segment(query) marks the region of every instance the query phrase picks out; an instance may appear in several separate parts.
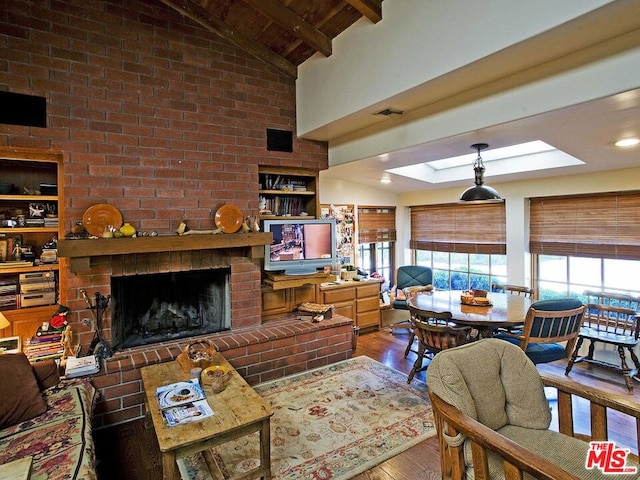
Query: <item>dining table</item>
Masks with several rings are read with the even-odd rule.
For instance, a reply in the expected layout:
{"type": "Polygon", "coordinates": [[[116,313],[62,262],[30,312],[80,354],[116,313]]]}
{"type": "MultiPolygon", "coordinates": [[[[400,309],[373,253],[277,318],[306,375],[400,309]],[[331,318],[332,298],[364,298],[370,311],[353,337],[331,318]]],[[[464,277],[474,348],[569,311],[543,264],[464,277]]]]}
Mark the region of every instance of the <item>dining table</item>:
{"type": "Polygon", "coordinates": [[[499,328],[512,328],[523,324],[528,310],[532,303],[530,298],[506,293],[490,292],[487,297],[490,301],[490,305],[470,305],[462,303],[461,298],[463,292],[459,290],[435,290],[417,293],[407,300],[407,303],[419,309],[439,312],[446,311],[451,312],[451,322],[459,325],[470,326],[478,331],[478,337],[485,338],[492,336],[493,332],[499,328]]]}

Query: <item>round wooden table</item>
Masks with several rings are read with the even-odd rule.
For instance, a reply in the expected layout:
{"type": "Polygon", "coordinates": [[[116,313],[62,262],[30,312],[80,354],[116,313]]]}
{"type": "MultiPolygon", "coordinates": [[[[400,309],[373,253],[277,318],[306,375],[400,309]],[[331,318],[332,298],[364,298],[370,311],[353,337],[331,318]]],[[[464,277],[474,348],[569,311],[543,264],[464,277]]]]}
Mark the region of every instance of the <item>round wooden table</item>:
{"type": "Polygon", "coordinates": [[[431,292],[421,292],[409,299],[408,303],[420,309],[440,312],[449,311],[452,315],[452,322],[461,325],[471,326],[478,330],[480,336],[484,338],[491,336],[492,332],[500,327],[513,327],[523,323],[530,305],[533,303],[531,299],[506,293],[491,292],[487,295],[493,305],[487,306],[465,305],[461,303],[461,290],[435,290],[431,292]]]}

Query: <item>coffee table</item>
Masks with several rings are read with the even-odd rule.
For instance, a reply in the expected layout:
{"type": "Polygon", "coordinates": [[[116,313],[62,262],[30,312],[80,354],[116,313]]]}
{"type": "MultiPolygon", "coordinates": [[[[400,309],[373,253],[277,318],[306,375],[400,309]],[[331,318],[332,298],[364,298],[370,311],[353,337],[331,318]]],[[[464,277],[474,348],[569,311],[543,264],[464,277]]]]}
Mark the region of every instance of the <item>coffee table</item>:
{"type": "Polygon", "coordinates": [[[227,367],[231,373],[225,389],[219,393],[214,393],[205,386],[204,388],[208,403],[214,411],[214,415],[198,421],[170,427],[164,423],[156,392],[158,387],[190,379],[190,375],[183,372],[179,364],[174,361],[142,367],[141,372],[147,408],[151,416],[162,456],[164,480],[180,480],[176,459],[203,451],[208,466],[213,478],[222,478],[222,474],[213,457],[208,450],[213,447],[255,432],[260,432],[260,465],[244,474],[239,479],[271,478],[270,445],[270,420],[274,412],[219,353],[215,363],[227,367]]]}

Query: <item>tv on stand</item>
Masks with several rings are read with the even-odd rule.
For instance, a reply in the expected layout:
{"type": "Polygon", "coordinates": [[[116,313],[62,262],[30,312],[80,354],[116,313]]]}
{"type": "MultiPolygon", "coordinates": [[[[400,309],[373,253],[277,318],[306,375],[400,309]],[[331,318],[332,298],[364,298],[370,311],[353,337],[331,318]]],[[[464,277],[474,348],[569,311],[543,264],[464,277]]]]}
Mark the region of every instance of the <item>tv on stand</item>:
{"type": "Polygon", "coordinates": [[[272,232],[273,238],[271,245],[265,245],[264,269],[271,272],[282,271],[286,275],[304,275],[315,274],[318,270],[322,270],[326,267],[333,267],[337,262],[336,228],[335,219],[295,219],[284,218],[264,220],[264,232],[272,232]]]}

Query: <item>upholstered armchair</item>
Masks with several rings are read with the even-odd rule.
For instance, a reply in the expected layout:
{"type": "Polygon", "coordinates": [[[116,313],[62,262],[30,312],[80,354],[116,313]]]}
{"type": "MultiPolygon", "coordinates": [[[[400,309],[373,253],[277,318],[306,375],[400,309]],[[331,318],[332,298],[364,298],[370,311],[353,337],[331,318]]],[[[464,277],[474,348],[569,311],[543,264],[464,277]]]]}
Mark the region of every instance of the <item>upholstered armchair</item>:
{"type": "MultiPolygon", "coordinates": [[[[505,341],[489,338],[441,351],[432,360],[427,371],[427,383],[435,417],[441,452],[442,478],[458,480],[467,479],[522,479],[524,472],[537,479],[630,479],[629,474],[614,475],[604,474],[596,468],[587,470],[585,466],[590,440],[606,441],[608,437],[607,426],[607,410],[613,409],[634,417],[638,431],[640,409],[624,399],[581,385],[566,378],[553,376],[543,379],[521,348],[505,341]],[[591,405],[590,433],[580,433],[573,423],[572,408],[572,397],[584,397],[591,405]],[[550,430],[552,415],[544,390],[546,384],[557,389],[558,421],[559,431],[550,430]]],[[[627,459],[627,467],[637,466],[637,448],[627,459]]]]}

